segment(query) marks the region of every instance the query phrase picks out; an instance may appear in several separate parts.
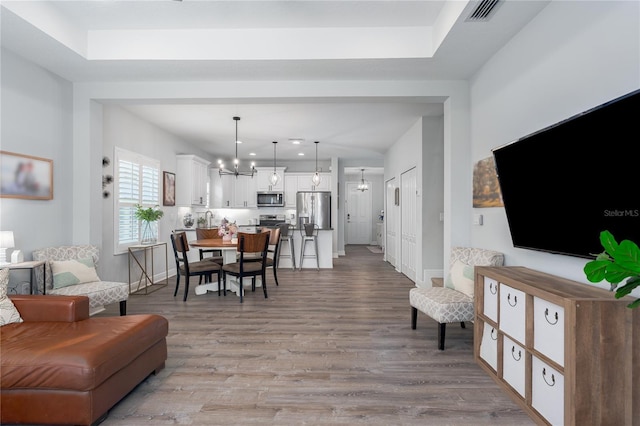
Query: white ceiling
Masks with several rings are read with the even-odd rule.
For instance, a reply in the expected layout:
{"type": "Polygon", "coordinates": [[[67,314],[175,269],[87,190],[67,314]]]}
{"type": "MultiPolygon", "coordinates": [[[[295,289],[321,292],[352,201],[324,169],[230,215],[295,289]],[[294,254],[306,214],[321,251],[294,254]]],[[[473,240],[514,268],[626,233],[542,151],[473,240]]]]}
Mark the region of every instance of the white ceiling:
{"type": "MultiPolygon", "coordinates": [[[[501,1],[487,22],[470,22],[466,20],[478,3],[458,0],[394,1],[277,1],[139,0],[15,1],[1,0],[1,45],[72,82],[87,82],[318,81],[467,80],[550,1],[501,1]]],[[[162,103],[127,101],[122,107],[214,155],[233,156],[235,125],[232,116],[242,117],[238,124],[239,156],[244,159],[253,151],[257,162],[273,159],[273,141],[278,141],[278,159],[299,159],[298,152],[305,152],[307,161],[315,158],[313,141],[319,140],[318,158],[337,157],[364,162],[382,159],[386,150],[422,116],[442,116],[442,98],[347,99],[343,98],[273,99],[227,99],[210,103],[176,99],[162,103]],[[291,138],[304,138],[301,147],[288,143],[291,138]]]]}

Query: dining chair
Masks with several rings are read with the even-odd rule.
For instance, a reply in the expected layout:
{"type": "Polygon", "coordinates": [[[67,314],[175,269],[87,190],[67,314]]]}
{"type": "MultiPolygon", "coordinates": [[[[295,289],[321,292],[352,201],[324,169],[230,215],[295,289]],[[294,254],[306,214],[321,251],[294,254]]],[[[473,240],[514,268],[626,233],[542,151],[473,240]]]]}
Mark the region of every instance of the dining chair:
{"type": "MultiPolygon", "coordinates": [[[[279,250],[280,243],[281,239],[281,229],[278,225],[278,227],[272,229],[268,229],[269,235],[270,233],[267,253],[267,257],[265,259],[266,264],[265,267],[268,268],[273,268],[274,281],[278,287],[279,285],[277,274],[277,261],[279,250]]],[[[253,257],[248,260],[253,261],[260,261],[263,260],[259,257],[253,257]]]]}
{"type": "Polygon", "coordinates": [[[240,232],[238,235],[238,241],[237,250],[239,254],[239,260],[233,263],[229,263],[222,266],[224,287],[226,291],[227,274],[238,278],[240,302],[243,303],[243,277],[252,277],[252,291],[255,291],[255,283],[256,277],[260,276],[261,278],[264,295],[267,299],[266,270],[266,262],[261,260],[266,260],[270,234],[266,232],[254,233],[244,233],[240,232]],[[259,257],[261,261],[256,261],[254,257],[259,257]],[[247,255],[247,260],[244,259],[247,255]]]}
{"type": "Polygon", "coordinates": [[[221,265],[215,262],[207,260],[203,260],[195,262],[189,262],[188,257],[189,246],[187,240],[185,232],[175,232],[170,235],[171,242],[173,247],[177,273],[176,286],[174,292],[174,297],[176,297],[178,290],[181,276],[185,276],[185,287],[183,301],[187,300],[189,288],[189,278],[193,276],[205,277],[205,282],[211,282],[213,273],[217,275],[218,285],[218,296],[221,292],[221,281],[220,277],[221,265]]]}
{"type": "MultiPolygon", "coordinates": [[[[222,251],[218,249],[199,248],[199,256],[200,260],[207,260],[215,262],[221,265],[223,264],[223,258],[222,251]],[[205,256],[208,254],[210,256],[205,256]]],[[[196,240],[207,239],[222,239],[218,232],[218,228],[196,228],[196,240]]]]}

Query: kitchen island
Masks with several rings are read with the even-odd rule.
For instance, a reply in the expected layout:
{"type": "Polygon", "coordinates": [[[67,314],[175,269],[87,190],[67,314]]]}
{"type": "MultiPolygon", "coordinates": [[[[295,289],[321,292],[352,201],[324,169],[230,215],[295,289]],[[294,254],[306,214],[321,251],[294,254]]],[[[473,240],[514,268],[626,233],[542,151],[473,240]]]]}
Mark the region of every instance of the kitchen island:
{"type": "MultiPolygon", "coordinates": [[[[320,268],[333,268],[333,249],[332,245],[333,235],[333,229],[322,229],[317,231],[317,235],[319,256],[318,260],[320,268]]],[[[295,261],[297,269],[301,267],[300,262],[302,235],[300,228],[290,228],[290,234],[293,238],[295,261]]],[[[315,258],[306,256],[315,254],[315,246],[308,241],[305,250],[305,258],[301,268],[306,269],[315,269],[317,266],[315,258]]],[[[290,253],[286,243],[281,243],[281,252],[279,268],[292,268],[291,258],[285,256],[290,253]]]]}

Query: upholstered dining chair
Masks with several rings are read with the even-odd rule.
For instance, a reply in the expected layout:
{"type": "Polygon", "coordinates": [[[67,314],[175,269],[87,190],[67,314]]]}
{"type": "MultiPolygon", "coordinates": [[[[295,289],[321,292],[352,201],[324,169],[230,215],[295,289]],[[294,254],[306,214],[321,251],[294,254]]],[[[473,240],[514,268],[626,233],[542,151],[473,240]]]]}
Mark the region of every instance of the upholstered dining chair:
{"type": "Polygon", "coordinates": [[[176,286],[174,292],[174,298],[177,294],[180,283],[180,277],[184,275],[185,281],[185,287],[183,301],[187,300],[189,288],[189,277],[194,276],[205,277],[205,282],[211,282],[213,273],[217,275],[218,285],[218,296],[221,292],[221,281],[220,277],[221,265],[215,262],[208,260],[203,260],[195,262],[189,262],[188,257],[189,246],[187,240],[185,232],[175,232],[170,235],[173,248],[177,272],[176,286]]]}
{"type": "MultiPolygon", "coordinates": [[[[221,265],[223,264],[223,260],[222,251],[218,249],[199,248],[199,256],[200,260],[206,259],[217,263],[221,265]]],[[[222,239],[218,232],[218,228],[195,228],[196,232],[196,240],[207,239],[222,239]]]]}
{"type": "MultiPolygon", "coordinates": [[[[267,256],[265,260],[266,264],[265,268],[272,268],[273,270],[274,280],[277,286],[279,286],[277,275],[277,259],[281,238],[281,231],[280,226],[272,229],[267,228],[263,228],[262,232],[267,232],[270,234],[268,248],[267,252],[267,256]]],[[[259,254],[249,257],[245,257],[245,261],[263,261],[259,254]]],[[[238,256],[240,255],[238,252],[238,256]]]]}
{"type": "Polygon", "coordinates": [[[266,232],[254,233],[245,233],[239,232],[237,250],[239,254],[239,258],[237,262],[226,264],[222,266],[224,288],[226,292],[227,274],[238,278],[240,302],[243,303],[243,277],[251,277],[252,281],[252,291],[255,291],[255,280],[257,276],[261,277],[262,286],[265,298],[268,298],[267,292],[266,275],[266,261],[270,234],[266,232]],[[260,258],[256,262],[256,257],[260,258]]]}

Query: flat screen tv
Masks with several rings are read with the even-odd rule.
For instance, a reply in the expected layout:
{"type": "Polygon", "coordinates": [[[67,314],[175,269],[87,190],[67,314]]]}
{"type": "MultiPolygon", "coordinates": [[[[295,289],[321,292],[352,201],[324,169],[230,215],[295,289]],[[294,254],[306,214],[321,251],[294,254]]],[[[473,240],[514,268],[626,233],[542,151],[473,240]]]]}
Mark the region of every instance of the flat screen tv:
{"type": "Polygon", "coordinates": [[[640,245],[640,157],[637,153],[640,143],[640,89],[494,149],[493,154],[505,211],[514,247],[587,258],[603,251],[599,239],[600,231],[609,230],[618,241],[629,239],[640,245]]]}

